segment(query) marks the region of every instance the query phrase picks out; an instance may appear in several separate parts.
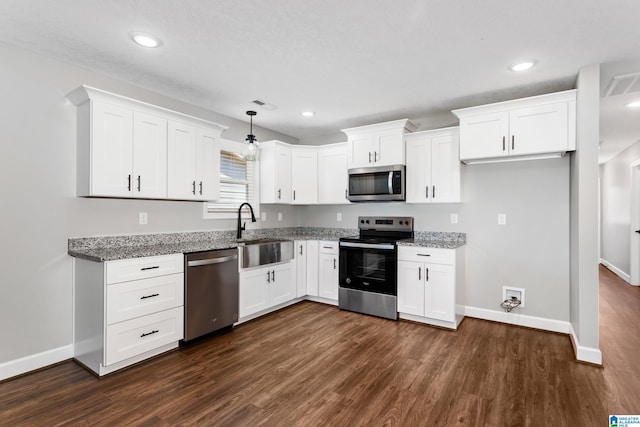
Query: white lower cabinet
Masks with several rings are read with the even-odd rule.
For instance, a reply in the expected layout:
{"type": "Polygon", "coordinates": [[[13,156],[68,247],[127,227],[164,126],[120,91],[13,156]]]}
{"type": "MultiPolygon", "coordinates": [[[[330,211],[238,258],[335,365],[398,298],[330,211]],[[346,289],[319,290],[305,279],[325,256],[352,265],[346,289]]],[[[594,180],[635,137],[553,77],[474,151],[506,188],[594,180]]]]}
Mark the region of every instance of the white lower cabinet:
{"type": "Polygon", "coordinates": [[[464,316],[456,307],[462,304],[463,294],[463,248],[453,249],[444,249],[398,246],[398,310],[400,317],[455,329],[464,316]]]}
{"type": "Polygon", "coordinates": [[[301,297],[307,294],[306,284],[307,270],[307,241],[303,240],[294,241],[294,253],[296,268],[296,297],[301,297]]]}
{"type": "Polygon", "coordinates": [[[287,263],[269,265],[257,268],[241,270],[240,275],[239,316],[241,319],[254,314],[271,308],[295,299],[297,290],[295,272],[295,261],[291,261],[287,263]]]}
{"type": "Polygon", "coordinates": [[[182,254],[160,256],[103,262],[96,262],[79,259],[75,260],[74,311],[74,358],[99,375],[103,375],[177,347],[183,336],[184,266],[182,254]]]}
{"type": "Polygon", "coordinates": [[[338,300],[339,276],[339,269],[338,264],[339,260],[338,241],[319,241],[318,282],[318,296],[324,298],[336,301],[338,300]]]}
{"type": "Polygon", "coordinates": [[[306,292],[307,296],[318,297],[318,285],[319,273],[318,269],[319,265],[318,263],[319,249],[319,241],[315,240],[307,241],[306,274],[306,292]]]}

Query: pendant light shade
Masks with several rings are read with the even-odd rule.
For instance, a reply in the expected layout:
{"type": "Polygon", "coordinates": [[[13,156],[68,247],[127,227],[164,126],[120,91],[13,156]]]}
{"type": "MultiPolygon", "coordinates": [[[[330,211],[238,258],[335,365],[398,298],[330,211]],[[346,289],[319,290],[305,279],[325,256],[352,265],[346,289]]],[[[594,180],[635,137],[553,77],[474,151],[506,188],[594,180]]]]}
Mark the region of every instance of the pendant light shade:
{"type": "Polygon", "coordinates": [[[258,143],[256,138],[253,134],[252,127],[252,117],[258,114],[254,111],[247,111],[246,113],[250,118],[250,133],[248,134],[246,139],[247,145],[245,152],[245,159],[249,161],[253,161],[257,160],[258,154],[258,143]]]}

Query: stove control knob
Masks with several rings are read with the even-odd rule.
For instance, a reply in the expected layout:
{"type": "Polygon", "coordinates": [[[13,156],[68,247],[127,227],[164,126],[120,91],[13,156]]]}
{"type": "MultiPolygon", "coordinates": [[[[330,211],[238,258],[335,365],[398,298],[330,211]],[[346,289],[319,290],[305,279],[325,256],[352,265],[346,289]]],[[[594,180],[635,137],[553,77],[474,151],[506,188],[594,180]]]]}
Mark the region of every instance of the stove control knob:
{"type": "Polygon", "coordinates": [[[348,276],[345,280],[346,283],[349,284],[351,283],[351,280],[348,276]]]}
{"type": "Polygon", "coordinates": [[[363,224],[364,224],[364,220],[360,220],[360,223],[363,224]]]}
{"type": "Polygon", "coordinates": [[[366,220],[366,224],[369,224],[370,221],[368,220],[366,220]]]}

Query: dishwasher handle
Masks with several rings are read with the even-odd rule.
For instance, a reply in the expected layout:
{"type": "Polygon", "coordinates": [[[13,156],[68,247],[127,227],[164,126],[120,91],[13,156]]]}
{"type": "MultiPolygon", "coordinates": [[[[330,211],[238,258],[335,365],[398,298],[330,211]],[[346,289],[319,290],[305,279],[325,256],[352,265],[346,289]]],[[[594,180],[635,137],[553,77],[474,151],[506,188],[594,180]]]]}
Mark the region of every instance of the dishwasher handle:
{"type": "Polygon", "coordinates": [[[230,256],[222,257],[206,259],[190,261],[189,260],[186,267],[193,267],[207,265],[216,264],[236,260],[238,259],[238,255],[232,255],[230,256]]]}

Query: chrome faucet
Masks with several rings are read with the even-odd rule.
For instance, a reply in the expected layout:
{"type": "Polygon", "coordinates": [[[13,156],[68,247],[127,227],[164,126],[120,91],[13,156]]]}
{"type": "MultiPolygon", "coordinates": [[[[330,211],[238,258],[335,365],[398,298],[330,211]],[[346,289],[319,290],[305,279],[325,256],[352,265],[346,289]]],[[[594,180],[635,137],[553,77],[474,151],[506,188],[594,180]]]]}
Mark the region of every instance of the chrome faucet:
{"type": "Polygon", "coordinates": [[[242,238],[242,231],[245,230],[246,225],[246,221],[243,225],[241,219],[241,213],[242,209],[245,205],[249,207],[251,215],[251,220],[252,222],[256,222],[256,220],[252,206],[247,202],[243,202],[240,206],[238,210],[237,231],[237,238],[240,239],[242,238]]]}

